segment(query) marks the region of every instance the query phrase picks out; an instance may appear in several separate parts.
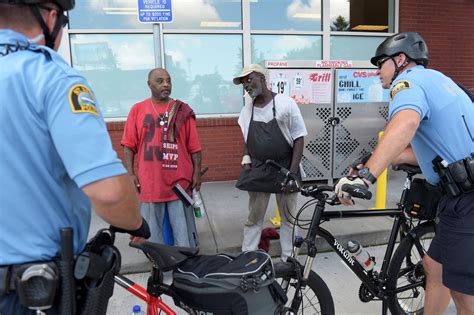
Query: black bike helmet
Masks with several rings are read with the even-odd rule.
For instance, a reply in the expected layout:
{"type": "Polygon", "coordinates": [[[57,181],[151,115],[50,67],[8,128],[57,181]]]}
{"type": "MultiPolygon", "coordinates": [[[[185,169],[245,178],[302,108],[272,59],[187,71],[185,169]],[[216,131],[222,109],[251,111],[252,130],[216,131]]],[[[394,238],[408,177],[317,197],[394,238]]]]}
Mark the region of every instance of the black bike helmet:
{"type": "Polygon", "coordinates": [[[39,23],[43,31],[45,39],[46,45],[52,49],[54,49],[54,45],[57,37],[62,27],[67,23],[68,19],[64,14],[64,12],[60,12],[56,21],[56,23],[51,33],[50,32],[40,12],[39,8],[41,4],[54,3],[60,7],[62,11],[66,11],[74,9],[75,4],[75,0],[0,0],[0,3],[10,4],[11,5],[29,5],[33,14],[39,23]]]}
{"type": "Polygon", "coordinates": [[[75,4],[75,0],[0,0],[0,3],[13,4],[21,4],[30,5],[47,3],[51,3],[51,2],[56,4],[64,11],[72,10],[74,8],[75,4]]]}
{"type": "Polygon", "coordinates": [[[371,58],[371,63],[376,66],[378,60],[384,57],[391,57],[403,53],[418,64],[425,66],[427,66],[429,58],[428,55],[428,48],[423,38],[417,32],[403,32],[391,36],[386,39],[377,47],[375,56],[371,58]]]}

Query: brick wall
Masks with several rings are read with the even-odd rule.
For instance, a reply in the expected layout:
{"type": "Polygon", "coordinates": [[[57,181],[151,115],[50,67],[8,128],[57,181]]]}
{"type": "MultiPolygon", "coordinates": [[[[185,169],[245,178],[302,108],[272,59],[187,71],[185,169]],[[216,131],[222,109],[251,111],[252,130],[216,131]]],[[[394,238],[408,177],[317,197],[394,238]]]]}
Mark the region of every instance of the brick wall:
{"type": "Polygon", "coordinates": [[[429,67],[440,71],[474,91],[474,39],[474,1],[470,0],[420,0],[414,1],[410,0],[400,0],[399,21],[399,29],[401,32],[408,31],[417,31],[423,36],[428,45],[430,58],[429,67]]]}
{"type": "MultiPolygon", "coordinates": [[[[210,167],[202,181],[215,181],[232,180],[238,178],[240,170],[240,163],[242,155],[243,140],[240,129],[237,123],[237,118],[206,118],[197,120],[197,128],[202,148],[202,165],[210,167]]],[[[118,153],[120,158],[123,159],[123,149],[120,144],[125,122],[110,122],[107,124],[109,133],[111,137],[114,148],[118,153]]]]}

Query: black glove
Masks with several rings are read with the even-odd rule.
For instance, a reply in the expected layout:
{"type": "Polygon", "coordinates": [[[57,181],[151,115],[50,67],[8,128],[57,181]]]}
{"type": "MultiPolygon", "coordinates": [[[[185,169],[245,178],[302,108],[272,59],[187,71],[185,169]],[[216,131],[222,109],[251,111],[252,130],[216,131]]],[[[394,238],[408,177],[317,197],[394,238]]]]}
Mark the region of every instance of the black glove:
{"type": "Polygon", "coordinates": [[[140,227],[138,229],[134,230],[128,230],[120,228],[114,226],[110,226],[110,230],[114,232],[125,233],[127,233],[133,236],[140,237],[147,239],[150,238],[151,235],[149,226],[146,220],[142,217],[142,223],[140,227]]]}
{"type": "Polygon", "coordinates": [[[359,169],[356,167],[361,164],[364,165],[365,165],[372,155],[372,152],[368,152],[370,153],[366,153],[360,156],[348,166],[353,169],[355,170],[359,169]]]}
{"type": "Polygon", "coordinates": [[[292,173],[290,173],[287,179],[282,185],[281,191],[284,193],[292,193],[297,192],[300,190],[301,186],[299,182],[298,177],[296,174],[292,173]]]}

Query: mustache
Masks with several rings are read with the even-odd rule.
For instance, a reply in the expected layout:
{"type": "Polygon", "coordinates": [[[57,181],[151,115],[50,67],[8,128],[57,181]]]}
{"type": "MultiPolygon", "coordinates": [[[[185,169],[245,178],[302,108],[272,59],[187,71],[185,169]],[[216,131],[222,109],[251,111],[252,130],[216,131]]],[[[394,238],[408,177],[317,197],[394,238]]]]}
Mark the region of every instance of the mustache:
{"type": "Polygon", "coordinates": [[[246,91],[245,91],[243,96],[241,97],[244,98],[247,96],[252,99],[252,100],[256,98],[256,97],[250,94],[246,91]]]}

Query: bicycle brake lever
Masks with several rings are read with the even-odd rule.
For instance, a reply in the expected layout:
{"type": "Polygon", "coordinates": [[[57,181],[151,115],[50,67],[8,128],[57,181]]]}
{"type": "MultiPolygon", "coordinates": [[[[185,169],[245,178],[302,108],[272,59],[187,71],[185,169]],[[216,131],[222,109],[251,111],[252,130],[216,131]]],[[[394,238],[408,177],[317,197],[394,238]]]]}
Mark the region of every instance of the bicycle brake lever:
{"type": "Polygon", "coordinates": [[[326,202],[327,204],[332,206],[341,205],[341,203],[338,198],[337,195],[333,195],[332,197],[327,199],[326,202]]]}

